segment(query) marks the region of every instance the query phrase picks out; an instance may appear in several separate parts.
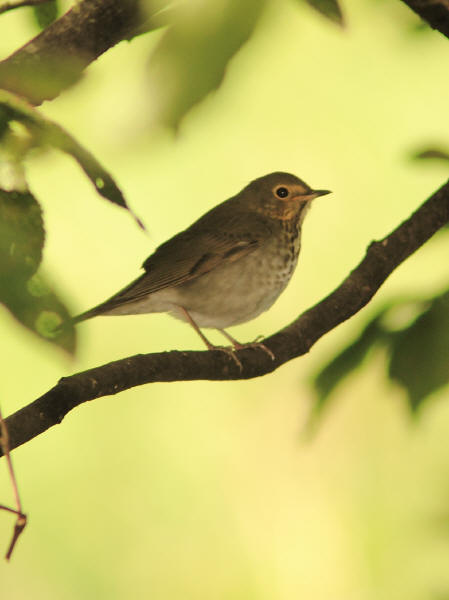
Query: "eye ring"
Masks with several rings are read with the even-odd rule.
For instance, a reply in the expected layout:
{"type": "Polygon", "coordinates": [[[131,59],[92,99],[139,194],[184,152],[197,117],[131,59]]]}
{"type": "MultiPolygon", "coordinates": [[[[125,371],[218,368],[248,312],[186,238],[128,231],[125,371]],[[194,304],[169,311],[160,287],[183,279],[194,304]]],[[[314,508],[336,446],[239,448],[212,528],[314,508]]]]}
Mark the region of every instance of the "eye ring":
{"type": "Polygon", "coordinates": [[[289,190],[284,186],[279,186],[275,191],[275,193],[278,197],[282,199],[286,198],[289,194],[289,190]]]}

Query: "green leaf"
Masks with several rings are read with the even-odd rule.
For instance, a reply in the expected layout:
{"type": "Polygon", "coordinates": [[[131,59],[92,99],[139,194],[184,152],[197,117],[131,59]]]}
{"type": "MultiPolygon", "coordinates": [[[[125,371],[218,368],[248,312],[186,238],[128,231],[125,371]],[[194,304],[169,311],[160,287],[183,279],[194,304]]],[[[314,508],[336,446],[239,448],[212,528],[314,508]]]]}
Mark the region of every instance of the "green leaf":
{"type": "Polygon", "coordinates": [[[449,383],[449,289],[437,296],[429,299],[421,298],[407,298],[391,302],[382,308],[367,325],[356,340],[338,354],[325,366],[320,370],[313,380],[313,384],[317,398],[310,416],[309,429],[314,426],[323,409],[327,404],[331,393],[342,380],[359,367],[370,349],[377,343],[386,347],[388,351],[388,376],[406,390],[409,407],[415,413],[429,395],[449,383]]]}
{"type": "Polygon", "coordinates": [[[390,351],[389,376],[405,388],[410,407],[414,412],[420,407],[427,396],[449,383],[449,291],[432,300],[428,309],[423,312],[413,323],[393,336],[391,340],[390,351]]]}
{"type": "Polygon", "coordinates": [[[304,0],[305,2],[321,14],[326,17],[333,22],[341,26],[345,25],[343,15],[338,0],[304,0]]]}
{"type": "Polygon", "coordinates": [[[63,349],[71,354],[75,353],[76,343],[76,335],[74,327],[69,321],[70,317],[68,310],[41,274],[36,274],[28,280],[11,278],[7,287],[0,290],[0,299],[16,319],[28,329],[41,338],[63,349]]]}
{"type": "Polygon", "coordinates": [[[58,0],[47,0],[49,1],[37,5],[33,7],[33,14],[36,22],[40,29],[44,29],[54,21],[58,18],[60,12],[59,8],[59,4],[58,0]]]}
{"type": "Polygon", "coordinates": [[[89,151],[79,144],[73,137],[57,124],[44,117],[35,109],[24,100],[4,90],[0,90],[0,107],[8,120],[21,122],[32,134],[37,145],[54,147],[70,155],[75,159],[91,181],[99,194],[111,202],[128,210],[133,216],[140,227],[144,228],[143,224],[128,206],[122,193],[112,177],[102,166],[89,151]]]}
{"type": "Polygon", "coordinates": [[[17,320],[34,333],[73,354],[75,347],[75,333],[73,327],[69,325],[60,330],[56,330],[56,326],[69,319],[69,312],[42,277],[36,273],[41,261],[45,235],[40,205],[30,192],[0,190],[0,300],[17,320]]]}
{"type": "Polygon", "coordinates": [[[204,0],[190,5],[186,4],[183,11],[179,11],[173,25],[167,29],[151,57],[149,67],[149,75],[156,102],[156,122],[176,129],[185,114],[208,94],[219,87],[223,80],[228,63],[252,34],[267,0],[214,0],[214,2],[204,0]]]}
{"type": "Polygon", "coordinates": [[[45,235],[41,208],[37,201],[30,192],[0,190],[0,291],[9,285],[11,279],[19,278],[25,280],[32,276],[36,271],[41,261],[45,235]]]}

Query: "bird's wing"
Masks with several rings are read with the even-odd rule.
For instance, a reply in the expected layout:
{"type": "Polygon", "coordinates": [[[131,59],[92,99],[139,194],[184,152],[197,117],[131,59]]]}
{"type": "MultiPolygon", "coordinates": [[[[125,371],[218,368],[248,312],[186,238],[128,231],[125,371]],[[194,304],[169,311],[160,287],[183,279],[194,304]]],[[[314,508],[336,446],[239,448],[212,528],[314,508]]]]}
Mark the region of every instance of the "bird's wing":
{"type": "Polygon", "coordinates": [[[201,219],[157,248],[155,252],[143,263],[145,273],[102,304],[79,316],[76,320],[83,320],[103,313],[123,304],[136,301],[159,290],[169,287],[174,287],[198,277],[221,265],[237,261],[262,245],[271,236],[271,229],[266,220],[256,214],[238,212],[226,221],[226,228],[220,228],[220,222],[213,222],[214,227],[209,227],[207,222],[201,219]]]}

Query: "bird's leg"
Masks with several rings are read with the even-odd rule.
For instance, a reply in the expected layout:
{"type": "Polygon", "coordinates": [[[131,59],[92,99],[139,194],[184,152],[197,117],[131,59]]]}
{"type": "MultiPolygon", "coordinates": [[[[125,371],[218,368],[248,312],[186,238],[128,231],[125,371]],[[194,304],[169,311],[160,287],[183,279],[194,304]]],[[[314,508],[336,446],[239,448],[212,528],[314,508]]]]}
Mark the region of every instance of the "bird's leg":
{"type": "Polygon", "coordinates": [[[189,323],[194,329],[201,338],[209,350],[213,350],[217,347],[212,344],[211,344],[204,334],[202,332],[196,323],[185,308],[181,306],[179,306],[180,309],[183,314],[186,318],[189,323]]]}
{"type": "Polygon", "coordinates": [[[209,350],[216,351],[221,351],[225,353],[232,358],[237,365],[241,372],[243,370],[243,366],[240,360],[236,356],[234,351],[228,347],[216,346],[211,343],[202,332],[187,310],[183,306],[177,305],[185,317],[188,322],[193,328],[201,338],[209,350]]]}
{"type": "Polygon", "coordinates": [[[236,350],[247,348],[259,348],[266,352],[272,360],[276,359],[274,353],[267,347],[263,343],[256,341],[262,337],[260,335],[254,342],[243,344],[239,342],[223,329],[218,329],[233,345],[236,350]]]}

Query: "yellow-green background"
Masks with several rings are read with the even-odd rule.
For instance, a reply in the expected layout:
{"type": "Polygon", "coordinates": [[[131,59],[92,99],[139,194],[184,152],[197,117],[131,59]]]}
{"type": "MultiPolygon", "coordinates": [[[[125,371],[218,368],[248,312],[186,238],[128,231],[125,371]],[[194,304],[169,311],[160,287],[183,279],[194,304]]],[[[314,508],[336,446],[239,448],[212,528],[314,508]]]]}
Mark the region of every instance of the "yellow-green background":
{"type": "MultiPolygon", "coordinates": [[[[402,293],[432,294],[448,281],[447,238],[437,236],[393,274],[367,309],[320,341],[307,356],[289,363],[263,379],[236,383],[195,382],[150,385],[85,404],[68,415],[63,423],[14,452],[13,458],[29,523],[10,564],[0,563],[0,597],[10,600],[148,599],[161,600],[443,600],[449,597],[449,412],[447,389],[433,396],[417,422],[410,417],[403,392],[385,379],[383,353],[376,353],[366,367],[339,387],[318,431],[311,440],[302,435],[311,401],[310,374],[354,334],[377,304],[402,293]]],[[[406,155],[418,146],[449,139],[449,41],[438,33],[414,34],[414,15],[399,1],[345,0],[348,28],[342,31],[296,1],[272,2],[253,38],[229,66],[223,87],[190,113],[176,137],[151,130],[142,123],[151,113],[151,98],[144,85],[147,56],[160,33],[119,44],[89,68],[83,83],[42,108],[86,145],[113,172],[131,205],[148,226],[150,237],[145,236],[126,213],[101,200],[70,158],[52,153],[30,162],[29,183],[44,205],[47,231],[44,266],[75,313],[104,299],[138,274],[141,261],[160,243],[257,176],[279,169],[294,172],[313,186],[334,190],[333,195],[317,201],[305,225],[300,265],[287,291],[267,314],[231,332],[244,341],[276,331],[333,289],[360,259],[370,241],[387,234],[447,178],[447,167],[412,163],[406,155]]],[[[62,376],[132,354],[170,349],[201,349],[201,342],[190,328],[163,315],[97,319],[79,326],[79,354],[74,364],[21,328],[2,309],[0,313],[1,363],[0,399],[3,413],[10,413],[47,391],[62,376]]],[[[5,56],[36,33],[28,11],[0,17],[0,52],[5,56]]],[[[0,548],[6,549],[12,527],[11,515],[0,513],[0,548]]],[[[10,487],[2,465],[0,503],[12,503],[10,487]]]]}

